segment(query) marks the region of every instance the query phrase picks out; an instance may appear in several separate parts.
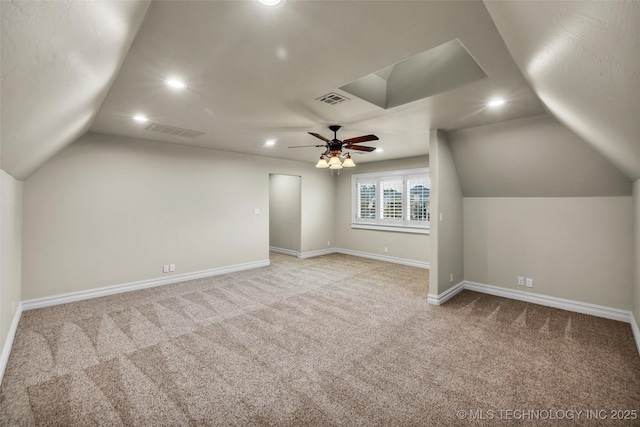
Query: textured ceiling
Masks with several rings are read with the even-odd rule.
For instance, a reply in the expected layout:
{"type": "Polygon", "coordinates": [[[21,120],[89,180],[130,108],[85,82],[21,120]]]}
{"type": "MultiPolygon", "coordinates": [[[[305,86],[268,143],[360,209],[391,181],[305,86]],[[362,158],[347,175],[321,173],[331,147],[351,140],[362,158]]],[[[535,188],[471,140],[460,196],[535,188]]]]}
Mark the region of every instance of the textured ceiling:
{"type": "Polygon", "coordinates": [[[51,2],[0,1],[2,30],[1,49],[1,169],[22,180],[60,150],[86,132],[99,108],[122,62],[148,7],[148,2],[87,2],[58,0],[51,2]]]}
{"type": "Polygon", "coordinates": [[[286,149],[289,145],[314,144],[318,141],[305,133],[310,130],[329,136],[328,124],[342,124],[341,139],[375,132],[380,138],[376,145],[385,151],[358,155],[356,162],[406,157],[428,153],[428,134],[430,127],[460,128],[542,113],[543,107],[514,63],[482,2],[418,2],[378,1],[334,2],[290,0],[273,9],[254,1],[152,1],[141,25],[137,25],[147,6],[131,2],[3,3],[3,169],[22,179],[45,161],[84,132],[91,121],[90,131],[314,162],[319,154],[317,149],[286,149]],[[357,79],[457,38],[490,77],[417,102],[386,110],[350,95],[351,100],[334,106],[318,103],[315,99],[357,79]],[[145,131],[143,125],[130,119],[136,113],[145,113],[152,122],[207,133],[194,139],[145,131]],[[510,99],[510,107],[496,112],[483,108],[488,97],[504,96],[510,99]],[[181,92],[169,90],[162,82],[171,75],[185,79],[189,87],[181,92]],[[266,139],[278,140],[274,147],[264,147],[266,139]],[[109,83],[113,82],[101,105],[102,96],[109,83]],[[20,72],[11,72],[20,63],[25,64],[20,72]],[[137,32],[130,49],[128,41],[137,32]]]}
{"type": "Polygon", "coordinates": [[[316,144],[307,131],[330,135],[327,124],[342,124],[341,139],[373,132],[381,138],[375,143],[385,151],[354,156],[357,163],[427,154],[429,128],[460,129],[545,113],[544,106],[575,132],[588,141],[630,177],[639,176],[637,107],[638,79],[638,4],[527,2],[487,3],[491,16],[483,2],[379,1],[288,1],[272,9],[255,1],[112,1],[1,2],[2,24],[2,169],[21,180],[86,131],[200,146],[230,151],[314,162],[319,154],[317,148],[287,149],[289,145],[316,144]],[[339,88],[366,75],[377,72],[434,47],[457,38],[489,77],[428,98],[386,110],[350,95],[350,100],[332,107],[315,100],[328,92],[344,93],[339,88]],[[145,113],[153,123],[204,132],[203,136],[191,138],[144,131],[146,125],[130,120],[135,113],[145,113]],[[162,82],[171,75],[185,79],[189,87],[183,91],[170,90],[162,82]],[[506,97],[509,103],[499,110],[486,109],[485,102],[496,95],[506,97]],[[277,140],[275,146],[264,146],[266,139],[277,140]]]}
{"type": "Polygon", "coordinates": [[[315,162],[322,150],[315,148],[287,149],[288,146],[319,143],[307,131],[332,136],[326,126],[333,124],[344,125],[339,135],[342,139],[374,132],[380,139],[375,145],[385,151],[357,155],[354,159],[358,162],[423,155],[428,152],[428,132],[431,127],[458,128],[541,113],[544,109],[513,61],[482,2],[412,2],[382,1],[362,2],[287,1],[281,7],[269,8],[257,2],[164,2],[153,2],[128,55],[90,131],[159,140],[252,154],[315,162]],[[388,110],[349,95],[350,100],[333,106],[320,103],[315,99],[329,92],[340,92],[341,86],[457,37],[490,77],[426,99],[388,110]],[[129,118],[138,112],[146,114],[152,122],[205,132],[204,136],[192,139],[150,133],[129,118]],[[511,99],[511,108],[489,112],[482,106],[487,99],[500,94],[511,99]],[[180,92],[168,90],[162,82],[168,75],[178,75],[187,81],[188,90],[180,92]],[[274,146],[264,147],[266,139],[278,140],[274,146]]]}
{"type": "Polygon", "coordinates": [[[523,2],[489,1],[486,5],[511,54],[548,110],[560,121],[606,157],[632,180],[640,179],[640,1],[611,1],[523,2]]]}

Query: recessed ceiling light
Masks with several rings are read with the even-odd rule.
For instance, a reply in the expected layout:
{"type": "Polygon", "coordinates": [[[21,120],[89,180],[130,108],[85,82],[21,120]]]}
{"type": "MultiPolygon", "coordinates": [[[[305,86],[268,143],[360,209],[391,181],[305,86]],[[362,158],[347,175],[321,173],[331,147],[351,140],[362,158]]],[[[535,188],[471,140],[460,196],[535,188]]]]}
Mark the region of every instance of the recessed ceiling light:
{"type": "Polygon", "coordinates": [[[268,6],[274,6],[278,4],[282,0],[259,0],[260,2],[261,3],[268,6]]]}
{"type": "Polygon", "coordinates": [[[149,120],[146,116],[138,114],[133,116],[133,119],[138,122],[148,122],[149,120]]]}
{"type": "Polygon", "coordinates": [[[489,107],[497,107],[502,106],[506,102],[504,99],[500,98],[495,98],[491,100],[487,103],[488,108],[489,107]]]}
{"type": "Polygon", "coordinates": [[[173,88],[182,89],[186,88],[186,84],[182,81],[178,79],[174,79],[173,78],[165,80],[165,84],[173,88]]]}
{"type": "Polygon", "coordinates": [[[277,57],[282,60],[286,60],[288,57],[288,52],[286,48],[282,46],[280,46],[276,48],[276,57],[277,57]]]}
{"type": "Polygon", "coordinates": [[[265,146],[271,146],[275,145],[276,141],[275,139],[270,139],[265,141],[265,146]]]}

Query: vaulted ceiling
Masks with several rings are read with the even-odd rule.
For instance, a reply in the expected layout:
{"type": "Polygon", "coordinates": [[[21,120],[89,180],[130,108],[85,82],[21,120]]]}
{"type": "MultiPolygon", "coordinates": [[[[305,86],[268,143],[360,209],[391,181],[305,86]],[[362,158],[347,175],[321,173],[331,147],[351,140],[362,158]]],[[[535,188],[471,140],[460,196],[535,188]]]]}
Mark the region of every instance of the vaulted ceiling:
{"type": "Polygon", "coordinates": [[[273,8],[255,1],[200,1],[2,2],[1,167],[16,178],[23,180],[47,160],[87,131],[313,162],[321,151],[312,148],[286,149],[292,145],[317,144],[307,131],[332,136],[326,125],[343,124],[342,139],[373,132],[381,138],[374,144],[384,150],[356,156],[357,163],[427,154],[429,128],[460,129],[550,112],[632,179],[640,178],[640,147],[637,116],[640,73],[638,50],[639,2],[519,2],[285,1],[273,8]],[[442,68],[448,60],[444,55],[424,64],[425,70],[444,69],[439,78],[420,83],[430,96],[385,110],[339,88],[378,71],[374,78],[391,79],[392,66],[456,39],[487,76],[471,82],[459,83],[463,68],[442,68]],[[204,133],[194,137],[147,131],[150,123],[204,133]],[[350,99],[334,106],[316,99],[332,91],[350,99]],[[164,80],[175,75],[188,84],[182,91],[166,87],[164,80]],[[494,97],[503,97],[508,102],[500,109],[488,109],[485,102],[494,97]],[[136,113],[148,116],[148,124],[131,120],[136,113]],[[275,140],[275,145],[265,146],[266,140],[275,140]]]}
{"type": "Polygon", "coordinates": [[[588,1],[524,2],[490,1],[486,5],[512,56],[536,93],[549,111],[559,120],[613,163],[632,180],[640,179],[640,1],[588,1]]]}

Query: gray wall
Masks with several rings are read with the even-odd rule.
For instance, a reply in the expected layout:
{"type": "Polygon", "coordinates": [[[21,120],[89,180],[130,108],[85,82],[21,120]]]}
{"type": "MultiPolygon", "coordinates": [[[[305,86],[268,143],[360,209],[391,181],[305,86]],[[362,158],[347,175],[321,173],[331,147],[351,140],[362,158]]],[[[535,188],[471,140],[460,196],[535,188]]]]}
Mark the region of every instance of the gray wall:
{"type": "MultiPolygon", "coordinates": [[[[333,246],[339,248],[421,262],[430,262],[430,256],[429,247],[430,235],[371,230],[351,228],[351,180],[352,174],[419,168],[429,167],[429,156],[418,157],[380,162],[357,163],[356,168],[342,168],[340,175],[334,175],[336,184],[336,205],[335,214],[336,222],[333,246]],[[388,253],[384,253],[384,247],[388,247],[388,253]]],[[[358,158],[354,155],[354,160],[358,162],[358,158]]],[[[330,176],[330,171],[324,171],[330,176]]]]}
{"type": "Polygon", "coordinates": [[[21,299],[22,238],[23,182],[15,179],[0,169],[0,261],[0,346],[4,345],[12,321],[21,299]]]}
{"type": "Polygon", "coordinates": [[[298,252],[300,252],[301,222],[301,176],[270,174],[269,179],[269,245],[273,247],[298,252]]]}
{"type": "Polygon", "coordinates": [[[592,197],[588,198],[464,198],[464,272],[465,280],[627,310],[632,310],[633,255],[631,206],[631,197],[592,197]],[[534,278],[534,288],[528,288],[515,284],[518,276],[534,278]]]}
{"type": "Polygon", "coordinates": [[[628,310],[632,308],[633,259],[631,182],[590,146],[552,118],[545,115],[447,133],[464,194],[464,268],[465,280],[628,310]],[[518,276],[534,278],[534,288],[520,287],[516,283],[518,276]]]}
{"type": "Polygon", "coordinates": [[[333,229],[333,206],[334,186],[330,176],[317,170],[311,164],[237,154],[170,144],[89,133],[56,156],[28,178],[24,183],[23,300],[167,276],[162,273],[162,265],[174,263],[178,274],[267,260],[269,241],[269,173],[302,175],[302,222],[301,241],[304,249],[316,250],[326,247],[326,232],[333,229]],[[261,215],[254,215],[254,208],[260,209],[261,215]],[[324,194],[326,199],[318,198],[316,194],[324,194]]]}
{"type": "Polygon", "coordinates": [[[448,141],[444,132],[437,130],[432,130],[430,135],[431,183],[432,187],[431,196],[431,246],[432,260],[430,274],[429,294],[433,296],[439,295],[464,279],[463,246],[463,202],[462,191],[448,141]],[[453,273],[453,281],[449,278],[453,273]]]}

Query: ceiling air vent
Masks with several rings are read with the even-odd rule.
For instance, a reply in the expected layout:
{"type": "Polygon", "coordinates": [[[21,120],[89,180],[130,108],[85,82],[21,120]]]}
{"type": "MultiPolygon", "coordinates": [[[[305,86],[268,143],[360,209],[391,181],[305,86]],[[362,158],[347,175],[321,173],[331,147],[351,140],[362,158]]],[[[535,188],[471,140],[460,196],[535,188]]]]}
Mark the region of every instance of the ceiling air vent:
{"type": "Polygon", "coordinates": [[[160,124],[155,123],[151,123],[145,130],[169,135],[173,135],[191,138],[195,138],[205,134],[204,132],[197,131],[179,128],[160,124]]]}
{"type": "Polygon", "coordinates": [[[331,92],[318,98],[316,100],[326,103],[330,105],[335,105],[347,100],[349,100],[349,98],[333,92],[331,92]]]}

